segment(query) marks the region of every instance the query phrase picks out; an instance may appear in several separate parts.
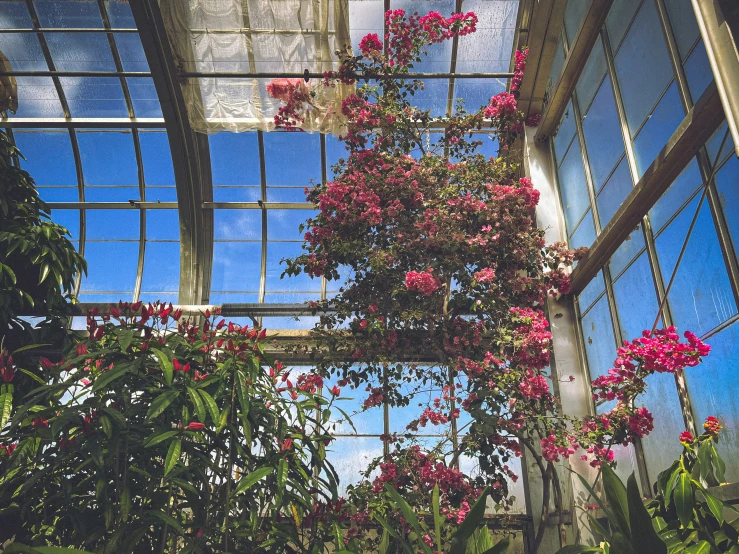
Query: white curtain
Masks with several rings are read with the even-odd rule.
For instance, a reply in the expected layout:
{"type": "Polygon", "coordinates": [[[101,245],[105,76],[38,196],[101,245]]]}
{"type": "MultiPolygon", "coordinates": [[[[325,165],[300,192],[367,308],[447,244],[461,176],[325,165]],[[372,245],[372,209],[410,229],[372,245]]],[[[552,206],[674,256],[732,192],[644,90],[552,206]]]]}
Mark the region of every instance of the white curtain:
{"type": "MultiPolygon", "coordinates": [[[[350,45],[348,0],[160,0],[161,11],[178,66],[184,72],[303,73],[305,69],[320,73],[338,68],[336,50],[350,45]]],[[[267,93],[267,86],[273,79],[246,77],[201,77],[182,79],[181,83],[192,127],[199,132],[212,134],[220,131],[239,132],[251,130],[274,130],[274,117],[282,103],[267,93]]],[[[313,93],[313,107],[301,127],[304,131],[341,134],[340,102],[353,91],[354,86],[324,87],[320,79],[312,79],[308,85],[313,93]]]]}

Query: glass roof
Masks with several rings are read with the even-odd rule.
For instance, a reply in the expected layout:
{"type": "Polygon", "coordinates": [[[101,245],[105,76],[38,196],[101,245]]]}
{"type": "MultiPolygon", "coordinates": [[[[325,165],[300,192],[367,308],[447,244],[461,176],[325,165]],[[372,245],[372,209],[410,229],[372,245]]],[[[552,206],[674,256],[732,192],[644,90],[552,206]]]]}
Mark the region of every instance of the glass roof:
{"type": "MultiPolygon", "coordinates": [[[[180,244],[182,217],[178,210],[178,191],[167,129],[172,122],[165,121],[147,55],[128,0],[6,0],[0,4],[0,50],[8,59],[17,83],[18,108],[16,113],[3,113],[2,122],[25,157],[20,163],[35,179],[43,199],[50,203],[54,220],[68,227],[76,245],[88,261],[89,273],[79,282],[79,300],[85,303],[140,299],[180,302],[180,261],[187,247],[180,244]]],[[[332,135],[276,132],[215,133],[206,140],[211,173],[201,210],[213,210],[213,239],[206,256],[212,256],[210,286],[201,300],[212,303],[294,303],[331,296],[341,284],[304,276],[281,280],[281,259],[299,254],[303,237],[297,226],[315,211],[305,200],[304,187],[333,177],[331,167],[344,153],[343,145],[332,135]]],[[[475,11],[479,17],[478,32],[459,41],[435,46],[417,71],[446,73],[509,72],[519,0],[463,0],[462,11],[475,11]]],[[[457,97],[473,110],[506,87],[506,79],[427,79],[417,103],[440,118],[450,114],[457,97]]],[[[354,48],[369,31],[382,35],[385,3],[378,0],[349,0],[349,31],[354,48]]],[[[391,0],[389,8],[410,11],[452,13],[456,5],[450,0],[391,0]]],[[[311,327],[312,319],[273,318],[271,328],[311,327]]],[[[484,151],[494,156],[497,146],[488,140],[484,151]]],[[[175,148],[175,164],[184,162],[175,148]]]]}

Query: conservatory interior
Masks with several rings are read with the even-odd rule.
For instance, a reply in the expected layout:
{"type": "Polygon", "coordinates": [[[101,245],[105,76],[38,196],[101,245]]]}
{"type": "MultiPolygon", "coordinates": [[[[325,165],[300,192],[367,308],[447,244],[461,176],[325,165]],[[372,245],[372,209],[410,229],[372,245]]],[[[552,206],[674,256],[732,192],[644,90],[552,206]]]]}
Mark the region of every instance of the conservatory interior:
{"type": "Polygon", "coordinates": [[[0,12],[0,553],[407,553],[414,554],[739,552],[739,375],[732,360],[739,352],[739,6],[735,0],[2,0],[0,12]]]}

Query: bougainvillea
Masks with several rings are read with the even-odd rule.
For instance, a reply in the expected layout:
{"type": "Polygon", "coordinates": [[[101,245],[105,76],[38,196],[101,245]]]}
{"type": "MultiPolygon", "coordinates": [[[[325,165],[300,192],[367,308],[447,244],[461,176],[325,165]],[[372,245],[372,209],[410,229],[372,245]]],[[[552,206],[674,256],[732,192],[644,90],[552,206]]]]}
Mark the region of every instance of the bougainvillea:
{"type": "MultiPolygon", "coordinates": [[[[386,14],[388,50],[381,50],[377,37],[366,36],[358,56],[345,53],[338,72],[325,74],[326,87],[353,81],[357,75],[377,77],[381,85],[364,84],[343,102],[346,155],[334,168],[335,179],[307,190],[307,199],[318,206],[319,214],[306,222],[305,254],[287,262],[286,275],[306,274],[335,281],[348,272],[338,294],[329,301],[312,305],[322,317],[313,334],[325,352],[315,372],[322,376],[334,375],[346,386],[370,392],[364,406],[419,404],[419,415],[407,428],[448,425],[451,435],[443,439],[452,464],[464,453],[477,459],[481,473],[470,486],[490,486],[493,498],[504,508],[511,471],[507,463],[526,449],[543,475],[545,518],[551,486],[555,508],[562,514],[563,502],[553,463],[577,454],[596,465],[614,460],[613,445],[626,444],[649,433],[655,425],[650,412],[636,402],[646,385],[644,379],[653,372],[674,372],[696,364],[709,349],[689,333],[682,344],[672,328],[642,337],[620,348],[615,367],[592,384],[595,401],[616,400],[615,406],[597,416],[572,421],[558,414],[558,404],[549,382],[551,335],[545,312],[546,295],[568,294],[570,265],[584,252],[568,250],[564,244],[548,245],[533,216],[540,196],[530,179],[520,178],[512,149],[525,124],[517,105],[528,50],[518,51],[511,87],[473,112],[460,108],[444,121],[444,130],[432,141],[432,114],[413,106],[413,97],[424,86],[410,72],[430,45],[475,31],[476,17],[470,14],[410,16],[396,9],[386,14]],[[504,155],[495,160],[477,152],[481,130],[494,137],[504,155]],[[471,418],[463,436],[455,439],[461,407],[471,418]]],[[[392,480],[392,465],[381,466],[381,476],[392,480]]]]}

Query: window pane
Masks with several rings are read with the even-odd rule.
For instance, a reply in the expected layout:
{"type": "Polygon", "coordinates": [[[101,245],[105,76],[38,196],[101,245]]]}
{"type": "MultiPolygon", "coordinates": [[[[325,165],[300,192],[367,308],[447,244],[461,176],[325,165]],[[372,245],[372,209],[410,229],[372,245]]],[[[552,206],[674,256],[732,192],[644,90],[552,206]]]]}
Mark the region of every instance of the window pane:
{"type": "Polygon", "coordinates": [[[576,129],[574,118],[574,114],[571,101],[569,102],[560,122],[557,132],[554,139],[554,146],[555,156],[558,163],[562,164],[562,159],[575,133],[576,129]]]}
{"type": "Polygon", "coordinates": [[[314,134],[291,132],[273,132],[264,134],[265,158],[267,185],[287,185],[303,187],[310,187],[310,180],[321,182],[321,163],[320,140],[318,134],[314,134]],[[300,160],[300,163],[284,163],[288,160],[300,160]]]}
{"type": "MultiPolygon", "coordinates": [[[[715,416],[726,429],[722,436],[718,448],[721,455],[726,461],[739,459],[739,436],[735,431],[739,426],[739,382],[736,361],[739,356],[739,324],[735,323],[706,341],[711,347],[711,352],[699,366],[686,369],[686,380],[698,426],[709,416],[715,416]]],[[[728,482],[736,482],[739,478],[739,464],[728,462],[727,467],[726,478],[728,482]]]]}
{"type": "MultiPolygon", "coordinates": [[[[0,50],[8,59],[13,71],[46,71],[48,68],[36,35],[31,33],[0,33],[0,50]]],[[[6,2],[3,7],[7,6],[6,2]]]]}
{"type": "MultiPolygon", "coordinates": [[[[48,33],[44,35],[56,68],[60,71],[116,71],[115,66],[106,33],[48,33]]],[[[61,4],[88,4],[85,2],[66,2],[61,4]]]]}
{"type": "MultiPolygon", "coordinates": [[[[367,468],[371,461],[383,455],[383,444],[379,437],[337,437],[326,449],[326,460],[332,464],[339,478],[339,495],[345,495],[347,485],[362,482],[360,472],[367,468]]],[[[354,4],[358,3],[363,4],[364,2],[351,2],[354,4]]],[[[365,3],[372,4],[372,2],[365,3]]]]}
{"type": "Polygon", "coordinates": [[[67,100],[71,117],[99,117],[103,118],[120,117],[128,117],[128,113],[119,79],[112,77],[60,77],[60,81],[67,100]]]}
{"type": "Polygon", "coordinates": [[[34,4],[40,23],[42,27],[85,28],[102,28],[103,24],[97,4],[93,2],[55,1],[45,1],[35,0],[34,4]]]}
{"type": "Polygon", "coordinates": [[[147,77],[137,77],[135,78],[127,78],[126,80],[134,111],[135,116],[139,118],[162,118],[162,112],[155,86],[152,79],[147,77]]]}
{"type": "MultiPolygon", "coordinates": [[[[699,215],[678,270],[668,298],[673,321],[682,330],[689,330],[701,336],[737,312],[736,307],[708,202],[704,199],[699,215]]],[[[698,204],[699,196],[698,195],[656,239],[656,248],[665,282],[669,281],[683,243],[698,204]]]]}
{"type": "Polygon", "coordinates": [[[610,41],[615,54],[629,26],[636,11],[640,5],[640,0],[614,0],[614,1],[607,17],[606,23],[610,41]]]}
{"type": "Polygon", "coordinates": [[[140,38],[138,33],[128,33],[114,33],[115,41],[124,71],[131,72],[148,72],[149,68],[140,38]]]}
{"type": "Polygon", "coordinates": [[[88,263],[88,272],[87,277],[83,277],[81,291],[118,293],[113,297],[131,301],[135,284],[137,271],[139,246],[138,242],[88,242],[85,246],[85,257],[88,263]]]}
{"type": "MultiPolygon", "coordinates": [[[[51,215],[52,221],[66,228],[69,232],[71,236],[71,240],[75,241],[79,240],[80,228],[80,210],[59,209],[51,210],[51,215]]],[[[78,250],[78,245],[75,245],[78,250]]]]}
{"type": "Polygon", "coordinates": [[[568,41],[571,45],[578,31],[584,16],[590,5],[590,0],[568,0],[564,16],[564,24],[567,35],[568,41]]]}
{"type": "Polygon", "coordinates": [[[657,233],[665,224],[694,193],[702,185],[702,178],[695,157],[686,167],[649,212],[649,215],[653,230],[657,233]]]}
{"type": "Polygon", "coordinates": [[[685,60],[691,48],[700,35],[698,25],[692,5],[691,0],[670,0],[665,3],[681,59],[685,60]]]}
{"type": "Polygon", "coordinates": [[[303,253],[302,248],[302,242],[284,242],[270,241],[267,246],[267,271],[266,290],[270,292],[311,292],[320,293],[321,285],[321,278],[312,278],[308,275],[304,273],[291,277],[286,276],[281,279],[281,275],[287,266],[280,261],[284,258],[293,258],[303,253]]]}
{"type": "Polygon", "coordinates": [[[209,137],[213,185],[254,185],[259,186],[261,182],[257,133],[251,132],[243,133],[218,133],[209,137]]]}
{"type": "Polygon", "coordinates": [[[150,293],[175,292],[179,291],[180,267],[180,242],[153,242],[147,241],[145,248],[144,266],[142,284],[142,292],[150,293]]]}
{"type": "Polygon", "coordinates": [[[110,23],[113,28],[137,28],[129,6],[129,0],[105,0],[104,2],[108,15],[110,23]]]}
{"type": "Polygon", "coordinates": [[[271,240],[303,240],[303,233],[299,232],[299,225],[303,223],[310,217],[314,217],[318,212],[315,210],[277,210],[271,209],[267,211],[268,221],[268,238],[271,240]]]}
{"type": "Polygon", "coordinates": [[[739,201],[739,161],[735,156],[731,156],[725,165],[719,171],[716,176],[716,183],[719,194],[720,202],[733,240],[734,248],[739,250],[739,211],[737,208],[739,201]]]}
{"type": "Polygon", "coordinates": [[[608,223],[615,214],[632,189],[632,183],[628,163],[625,157],[624,157],[605,185],[597,196],[597,200],[598,212],[600,217],[601,227],[605,228],[608,223]]]}
{"type": "Polygon", "coordinates": [[[658,304],[649,260],[645,252],[613,283],[614,295],[621,328],[621,340],[630,340],[641,336],[643,330],[651,330],[653,324],[659,308],[658,304]]]}
{"type": "Polygon", "coordinates": [[[600,190],[624,151],[622,135],[613,95],[613,90],[609,79],[607,78],[598,92],[587,114],[583,119],[582,125],[594,186],[596,191],[600,190]]]}
{"type": "Polygon", "coordinates": [[[85,183],[92,185],[138,185],[138,171],[131,131],[80,131],[79,129],[76,133],[79,146],[85,183]]]}
{"type": "Polygon", "coordinates": [[[130,186],[125,187],[97,186],[85,186],[85,202],[122,202],[137,201],[141,200],[140,195],[140,191],[138,187],[130,186]]]}
{"type": "Polygon", "coordinates": [[[167,186],[165,185],[175,186],[175,181],[170,147],[167,134],[163,131],[139,131],[139,138],[143,162],[144,176],[147,187],[154,185],[167,186]]]}
{"type": "Polygon", "coordinates": [[[584,343],[591,379],[605,374],[612,366],[616,356],[616,345],[607,296],[603,296],[590,310],[586,315],[582,317],[581,324],[584,343]]]}
{"type": "Polygon", "coordinates": [[[146,236],[147,240],[172,240],[179,241],[180,237],[179,228],[179,214],[178,210],[162,209],[146,210],[146,236]]]}
{"type": "MultiPolygon", "coordinates": [[[[74,185],[76,189],[77,178],[69,133],[65,130],[40,130],[28,131],[17,129],[14,133],[14,139],[17,146],[26,159],[21,161],[21,167],[29,172],[39,187],[58,185],[74,185]]],[[[78,195],[74,192],[75,200],[78,195]]]]}
{"type": "Polygon", "coordinates": [[[87,238],[92,240],[99,239],[125,239],[138,240],[140,235],[140,218],[138,209],[126,209],[108,210],[90,209],[86,211],[86,220],[87,238]]]}
{"type": "Polygon", "coordinates": [[[570,248],[578,248],[583,246],[590,247],[595,240],[595,233],[594,224],[591,212],[588,210],[585,216],[578,226],[576,230],[572,235],[569,242],[570,248]]]}
{"type": "Polygon", "coordinates": [[[652,163],[684,118],[684,113],[676,84],[674,81],[633,141],[638,170],[641,177],[652,163]]]}
{"type": "Polygon", "coordinates": [[[61,105],[55,85],[51,77],[16,77],[18,92],[18,97],[24,101],[19,102],[19,106],[15,116],[19,117],[42,118],[49,118],[64,117],[64,113],[61,105]]]}
{"type": "Polygon", "coordinates": [[[214,236],[215,240],[261,240],[262,232],[262,217],[261,210],[247,209],[218,209],[214,211],[214,236]]]}
{"type": "MultiPolygon", "coordinates": [[[[213,264],[211,288],[214,292],[227,291],[258,291],[261,262],[261,243],[243,243],[215,242],[214,247],[213,264]]],[[[231,300],[231,302],[248,302],[248,300],[231,300]]]]}
{"type": "Polygon", "coordinates": [[[565,55],[562,37],[560,34],[555,51],[550,72],[549,80],[547,86],[547,93],[549,93],[558,81],[563,69],[565,61],[565,55]]]}
{"type": "Polygon", "coordinates": [[[579,140],[577,136],[561,165],[558,172],[558,178],[568,231],[571,233],[589,206],[589,201],[579,140]]]}
{"type": "Polygon", "coordinates": [[[630,234],[618,248],[611,258],[609,265],[612,277],[617,277],[623,270],[645,246],[644,235],[640,223],[630,234]]]}
{"type": "Polygon", "coordinates": [[[630,130],[633,134],[639,127],[673,77],[673,72],[655,6],[653,1],[644,1],[615,58],[615,65],[630,130]]]}
{"type": "Polygon", "coordinates": [[[697,101],[706,89],[713,79],[713,74],[707,56],[704,43],[702,39],[696,46],[685,63],[684,68],[693,103],[697,101]]]}
{"type": "Polygon", "coordinates": [[[731,150],[733,150],[733,141],[730,134],[726,137],[726,141],[724,143],[724,136],[727,130],[727,125],[725,120],[720,127],[715,131],[711,138],[707,141],[706,146],[711,163],[713,164],[715,160],[721,161],[726,154],[731,150]],[[720,154],[719,153],[719,149],[722,145],[723,144],[720,154]]]}
{"type": "Polygon", "coordinates": [[[590,283],[586,286],[578,297],[579,305],[581,312],[585,312],[592,304],[603,292],[605,287],[602,271],[599,271],[595,278],[592,279],[590,283]]]}
{"type": "Polygon", "coordinates": [[[15,0],[17,1],[3,2],[3,8],[0,12],[0,28],[19,28],[28,29],[33,28],[33,24],[30,18],[25,2],[21,0],[15,0]]]}
{"type": "Polygon", "coordinates": [[[576,85],[577,98],[581,113],[587,113],[591,102],[603,79],[606,74],[607,70],[605,55],[601,42],[597,41],[590,53],[585,65],[576,85]]]}

